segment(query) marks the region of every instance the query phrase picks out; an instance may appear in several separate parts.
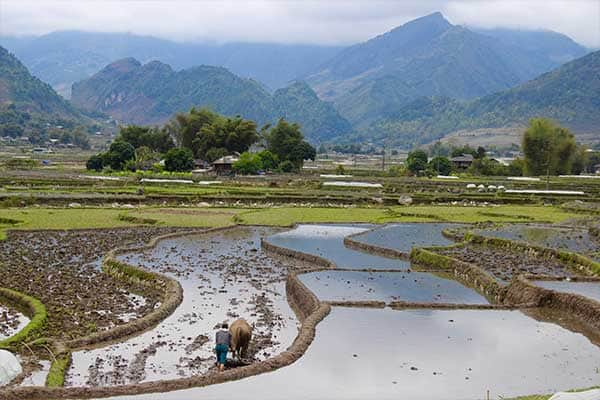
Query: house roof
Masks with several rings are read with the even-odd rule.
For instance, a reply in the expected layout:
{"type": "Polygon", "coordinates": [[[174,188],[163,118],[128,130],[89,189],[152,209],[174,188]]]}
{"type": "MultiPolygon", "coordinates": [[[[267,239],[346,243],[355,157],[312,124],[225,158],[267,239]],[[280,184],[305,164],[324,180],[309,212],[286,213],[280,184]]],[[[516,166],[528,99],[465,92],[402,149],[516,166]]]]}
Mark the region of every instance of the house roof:
{"type": "Polygon", "coordinates": [[[474,158],[471,154],[463,154],[460,156],[453,157],[449,160],[452,162],[473,162],[474,158]]]}
{"type": "Polygon", "coordinates": [[[212,163],[214,166],[215,164],[222,165],[229,165],[234,163],[239,160],[236,156],[230,155],[219,158],[212,163]]]}

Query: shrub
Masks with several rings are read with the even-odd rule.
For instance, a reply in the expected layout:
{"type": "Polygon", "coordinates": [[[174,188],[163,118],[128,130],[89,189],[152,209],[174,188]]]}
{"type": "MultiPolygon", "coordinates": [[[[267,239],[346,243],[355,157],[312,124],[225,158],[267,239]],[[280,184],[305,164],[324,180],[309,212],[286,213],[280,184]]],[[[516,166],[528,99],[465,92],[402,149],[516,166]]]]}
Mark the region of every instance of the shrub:
{"type": "Polygon", "coordinates": [[[233,170],[237,173],[245,175],[253,174],[257,174],[263,167],[261,157],[257,154],[252,154],[248,152],[243,152],[238,160],[233,165],[233,170]]]}
{"type": "Polygon", "coordinates": [[[450,161],[447,157],[437,156],[432,159],[429,163],[429,167],[437,174],[444,175],[449,175],[452,171],[452,165],[450,161]]]}
{"type": "Polygon", "coordinates": [[[265,151],[262,151],[257,154],[259,157],[262,164],[262,168],[266,170],[272,170],[276,169],[279,163],[279,157],[275,154],[267,150],[263,150],[265,151]]]}
{"type": "Polygon", "coordinates": [[[424,150],[416,150],[409,153],[406,162],[406,167],[411,173],[416,174],[420,171],[424,171],[427,167],[428,157],[424,150]]]}
{"type": "Polygon", "coordinates": [[[107,164],[114,170],[122,170],[126,162],[135,158],[135,151],[134,147],[130,144],[126,142],[120,141],[114,141],[110,146],[109,150],[106,154],[106,156],[108,163],[104,162],[105,166],[107,164]]]}
{"type": "Polygon", "coordinates": [[[191,150],[184,148],[175,148],[168,151],[165,156],[165,170],[170,171],[184,172],[193,170],[194,164],[194,159],[191,150]]]}
{"type": "Polygon", "coordinates": [[[103,157],[100,155],[92,155],[88,160],[86,163],[86,169],[89,170],[100,171],[102,170],[104,165],[103,161],[103,157]]]}
{"type": "Polygon", "coordinates": [[[279,164],[278,168],[281,172],[285,172],[288,173],[294,171],[296,167],[295,168],[295,164],[288,160],[286,160],[279,164]]]}

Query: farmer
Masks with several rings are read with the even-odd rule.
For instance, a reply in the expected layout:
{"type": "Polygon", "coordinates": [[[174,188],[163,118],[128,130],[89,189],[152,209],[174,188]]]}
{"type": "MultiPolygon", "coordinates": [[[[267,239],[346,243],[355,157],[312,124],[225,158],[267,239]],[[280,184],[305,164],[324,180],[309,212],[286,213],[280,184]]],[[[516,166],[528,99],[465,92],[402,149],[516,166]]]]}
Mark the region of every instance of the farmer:
{"type": "Polygon", "coordinates": [[[224,369],[230,345],[231,339],[231,335],[229,332],[227,323],[223,323],[221,326],[222,329],[217,332],[215,340],[216,344],[215,350],[217,358],[217,365],[220,373],[224,370],[224,369]]]}

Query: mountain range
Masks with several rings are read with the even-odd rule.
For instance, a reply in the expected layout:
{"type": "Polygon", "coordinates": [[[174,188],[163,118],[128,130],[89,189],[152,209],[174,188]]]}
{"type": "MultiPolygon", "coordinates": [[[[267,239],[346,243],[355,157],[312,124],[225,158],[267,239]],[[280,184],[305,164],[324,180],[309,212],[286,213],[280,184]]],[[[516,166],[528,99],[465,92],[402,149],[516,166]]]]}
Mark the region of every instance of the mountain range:
{"type": "Polygon", "coordinates": [[[396,111],[359,134],[344,140],[384,140],[398,144],[418,145],[435,140],[455,131],[488,128],[515,127],[522,129],[530,118],[542,116],[553,119],[577,133],[598,133],[600,124],[600,51],[595,51],[516,87],[469,101],[461,101],[446,97],[423,97],[415,100],[396,111]]]}
{"type": "Polygon", "coordinates": [[[117,60],[130,57],[145,63],[156,60],[163,62],[178,70],[201,65],[221,66],[242,77],[258,80],[270,89],[280,88],[305,75],[340,51],[342,47],[296,44],[246,43],[209,44],[205,43],[180,43],[148,36],[117,33],[99,33],[75,31],[59,31],[36,37],[0,37],[0,43],[23,61],[34,75],[51,84],[59,93],[69,98],[72,83],[88,78],[109,64],[117,60]]]}
{"type": "Polygon", "coordinates": [[[239,77],[223,67],[199,66],[179,71],[173,70],[169,65],[156,61],[143,64],[134,58],[127,58],[112,63],[90,78],[73,85],[71,103],[85,110],[103,112],[124,123],[147,124],[160,124],[165,122],[177,112],[186,111],[193,107],[207,107],[221,114],[232,116],[239,115],[256,121],[260,124],[276,122],[280,117],[300,124],[307,138],[314,141],[326,139],[349,133],[352,129],[349,123],[339,115],[332,105],[319,99],[309,86],[302,82],[297,82],[272,94],[256,81],[239,77]]]}
{"type": "MultiPolygon", "coordinates": [[[[405,105],[420,97],[439,96],[463,100],[471,99],[513,87],[557,67],[564,62],[584,55],[587,51],[565,36],[548,32],[531,33],[554,43],[559,41],[562,45],[548,46],[548,51],[530,45],[528,40],[513,40],[501,31],[491,31],[486,34],[476,32],[461,26],[452,25],[438,12],[407,23],[373,39],[347,48],[321,66],[319,71],[307,77],[309,83],[322,98],[333,102],[342,115],[358,129],[365,129],[380,119],[385,119],[405,105]]],[[[528,34],[519,35],[525,38],[528,34]]]]}
{"type": "Polygon", "coordinates": [[[155,124],[163,122],[177,112],[204,105],[226,115],[241,115],[261,123],[271,123],[282,117],[300,123],[310,141],[387,141],[404,148],[432,141],[457,130],[494,127],[521,126],[532,116],[549,116],[580,132],[591,132],[597,129],[599,54],[590,52],[564,35],[550,31],[486,30],[453,25],[438,12],[407,23],[365,42],[344,48],[303,45],[240,44],[218,45],[176,43],[160,39],[124,34],[58,32],[35,38],[0,38],[24,57],[34,73],[47,76],[48,82],[58,82],[59,89],[73,80],[81,80],[72,85],[72,104],[88,111],[106,113],[125,123],[155,124]],[[217,66],[201,65],[200,59],[217,66]],[[114,62],[121,55],[129,56],[114,62]]]}
{"type": "Polygon", "coordinates": [[[91,124],[92,121],[55,92],[50,85],[31,75],[25,66],[15,57],[2,47],[0,47],[0,126],[4,134],[19,135],[32,129],[45,130],[48,124],[55,126],[60,125],[67,126],[91,124]]]}

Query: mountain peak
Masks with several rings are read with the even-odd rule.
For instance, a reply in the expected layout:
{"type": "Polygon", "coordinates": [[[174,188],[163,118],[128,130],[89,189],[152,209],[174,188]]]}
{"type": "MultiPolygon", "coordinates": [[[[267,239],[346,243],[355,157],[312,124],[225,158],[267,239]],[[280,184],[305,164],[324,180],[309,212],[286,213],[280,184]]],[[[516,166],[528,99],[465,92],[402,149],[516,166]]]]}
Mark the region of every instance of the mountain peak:
{"type": "Polygon", "coordinates": [[[436,12],[417,18],[406,23],[399,27],[417,26],[425,26],[430,28],[434,27],[438,28],[447,29],[451,27],[452,25],[443,15],[441,12],[436,12]]]}
{"type": "Polygon", "coordinates": [[[437,11],[432,13],[416,19],[411,22],[420,21],[429,21],[442,22],[451,25],[450,23],[444,16],[441,12],[437,11]]]}
{"type": "Polygon", "coordinates": [[[113,62],[105,67],[105,70],[111,70],[120,72],[125,73],[138,68],[142,65],[139,61],[131,57],[121,59],[113,62]]]}

